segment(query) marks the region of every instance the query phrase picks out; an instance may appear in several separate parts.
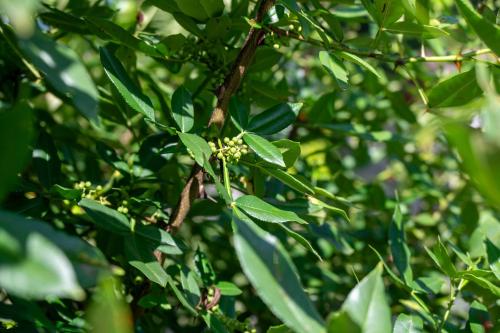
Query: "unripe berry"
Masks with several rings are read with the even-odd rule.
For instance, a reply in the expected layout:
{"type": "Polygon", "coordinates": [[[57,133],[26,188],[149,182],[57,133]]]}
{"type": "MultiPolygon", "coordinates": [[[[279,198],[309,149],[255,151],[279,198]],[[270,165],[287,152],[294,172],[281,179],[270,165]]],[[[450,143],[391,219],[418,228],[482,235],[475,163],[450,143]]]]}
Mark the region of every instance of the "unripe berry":
{"type": "Polygon", "coordinates": [[[223,141],[225,142],[223,143],[227,143],[225,144],[229,143],[230,139],[227,137],[225,137],[223,141]]]}
{"type": "Polygon", "coordinates": [[[228,142],[229,147],[230,146],[234,146],[235,144],[235,142],[231,140],[228,142]]]}
{"type": "Polygon", "coordinates": [[[242,145],[243,144],[243,140],[242,139],[238,139],[237,141],[238,145],[242,145]]]}
{"type": "Polygon", "coordinates": [[[230,152],[233,154],[234,154],[238,151],[237,150],[235,147],[231,147],[233,148],[230,148],[230,152]]]}
{"type": "Polygon", "coordinates": [[[217,158],[222,159],[223,159],[223,155],[220,151],[217,155],[217,158]]]}
{"type": "Polygon", "coordinates": [[[241,157],[241,153],[240,152],[236,152],[234,155],[235,158],[238,159],[241,157]]]}

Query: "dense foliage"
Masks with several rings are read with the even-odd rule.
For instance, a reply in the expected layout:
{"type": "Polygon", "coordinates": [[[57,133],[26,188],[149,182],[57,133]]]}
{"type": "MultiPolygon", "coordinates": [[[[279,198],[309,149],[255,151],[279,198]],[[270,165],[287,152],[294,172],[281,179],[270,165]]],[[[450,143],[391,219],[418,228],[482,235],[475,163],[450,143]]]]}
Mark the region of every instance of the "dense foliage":
{"type": "Polygon", "coordinates": [[[0,0],[0,330],[15,332],[270,332],[338,333],[499,332],[500,328],[500,17],[498,0],[175,0],[0,0]]]}

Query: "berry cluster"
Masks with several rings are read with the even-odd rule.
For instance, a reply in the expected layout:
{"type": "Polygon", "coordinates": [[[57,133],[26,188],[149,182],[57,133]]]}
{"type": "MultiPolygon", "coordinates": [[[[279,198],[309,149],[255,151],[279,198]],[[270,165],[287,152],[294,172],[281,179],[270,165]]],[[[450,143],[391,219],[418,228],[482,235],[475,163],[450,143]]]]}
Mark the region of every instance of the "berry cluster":
{"type": "Polygon", "coordinates": [[[243,144],[243,140],[237,136],[231,139],[228,137],[223,138],[224,145],[219,142],[219,149],[214,142],[209,142],[209,145],[212,151],[216,155],[219,160],[224,158],[230,163],[237,163],[241,157],[249,152],[249,147],[245,144],[243,144]]]}
{"type": "Polygon", "coordinates": [[[82,198],[95,199],[100,195],[97,194],[103,190],[103,189],[101,185],[96,186],[95,188],[96,189],[92,188],[92,183],[89,181],[81,181],[79,182],[74,184],[74,188],[80,190],[82,190],[82,198]]]}
{"type": "Polygon", "coordinates": [[[117,211],[122,213],[124,214],[128,214],[129,211],[127,207],[128,203],[126,200],[123,200],[121,206],[120,205],[117,209],[117,211]]]}

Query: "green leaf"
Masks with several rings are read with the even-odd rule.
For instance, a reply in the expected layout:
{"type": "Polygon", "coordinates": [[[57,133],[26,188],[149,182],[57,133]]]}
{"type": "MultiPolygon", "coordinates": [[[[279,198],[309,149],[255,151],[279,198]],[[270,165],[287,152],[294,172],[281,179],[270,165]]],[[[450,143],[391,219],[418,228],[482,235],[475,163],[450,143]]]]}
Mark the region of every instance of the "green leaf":
{"type": "Polygon", "coordinates": [[[56,42],[37,31],[30,39],[20,40],[19,45],[22,51],[42,74],[49,84],[54,88],[56,93],[63,98],[69,99],[79,112],[95,124],[99,124],[98,113],[98,92],[88,72],[80,60],[76,52],[66,46],[56,42]]]}
{"type": "Polygon", "coordinates": [[[192,307],[186,297],[182,292],[177,286],[175,282],[169,274],[167,274],[166,277],[168,285],[171,287],[174,293],[183,306],[192,314],[190,315],[198,316],[198,313],[195,308],[192,307]]]}
{"type": "Polygon", "coordinates": [[[468,325],[472,333],[488,333],[483,325],[486,321],[491,321],[489,313],[487,307],[477,301],[473,301],[469,309],[468,325]]]}
{"type": "Polygon", "coordinates": [[[492,242],[491,242],[489,238],[486,238],[485,242],[486,246],[486,249],[489,265],[492,271],[499,280],[500,280],[500,249],[492,242]]]}
{"type": "Polygon", "coordinates": [[[183,133],[179,132],[178,134],[181,141],[192,153],[196,162],[199,165],[203,167],[205,162],[209,160],[212,153],[210,147],[206,141],[201,137],[195,134],[183,133]]]}
{"type": "Polygon", "coordinates": [[[143,239],[147,242],[151,244],[154,249],[163,253],[173,255],[177,255],[182,254],[182,250],[180,249],[178,244],[174,238],[166,231],[162,229],[152,225],[146,225],[138,224],[135,228],[135,234],[139,237],[143,239]]]}
{"type": "Polygon", "coordinates": [[[389,242],[394,262],[395,265],[403,279],[408,286],[413,282],[413,273],[410,264],[411,254],[407,244],[406,243],[406,239],[401,209],[399,203],[397,203],[394,212],[391,224],[389,230],[389,242]]]}
{"type": "Polygon", "coordinates": [[[77,282],[76,275],[69,259],[65,256],[64,252],[46,238],[40,234],[32,231],[25,239],[23,257],[17,260],[4,262],[4,260],[0,260],[0,286],[10,294],[21,297],[31,299],[45,299],[46,297],[53,296],[78,300],[82,300],[85,294],[77,282]]]}
{"type": "Polygon", "coordinates": [[[340,89],[345,90],[349,87],[348,80],[348,73],[342,61],[332,54],[326,51],[320,51],[319,58],[320,62],[327,71],[334,79],[337,85],[340,89]]]}
{"type": "Polygon", "coordinates": [[[241,294],[242,294],[242,292],[234,283],[227,281],[220,281],[215,285],[220,291],[222,295],[227,296],[237,296],[241,294]]]}
{"type": "Polygon", "coordinates": [[[175,0],[178,7],[183,13],[198,20],[202,22],[207,20],[210,18],[221,14],[224,8],[224,4],[223,0],[202,0],[204,1],[196,0],[175,0]]]}
{"type": "Polygon", "coordinates": [[[277,325],[279,326],[275,326],[269,327],[266,333],[293,333],[293,331],[284,325],[277,325]]]}
{"type": "Polygon", "coordinates": [[[100,18],[95,16],[87,16],[83,18],[89,23],[88,27],[94,30],[96,35],[105,40],[113,42],[143,53],[152,57],[165,58],[155,47],[150,45],[144,41],[135,37],[129,32],[120,26],[107,19],[100,18]]]}
{"type": "Polygon", "coordinates": [[[151,281],[158,284],[163,287],[165,287],[167,283],[167,274],[156,258],[153,254],[153,250],[150,243],[144,239],[133,235],[125,238],[125,254],[129,264],[140,271],[151,281]]]}
{"type": "Polygon", "coordinates": [[[230,195],[227,191],[224,186],[219,179],[219,178],[215,173],[208,159],[205,159],[203,166],[203,167],[207,173],[211,176],[214,181],[216,188],[217,191],[219,195],[224,201],[228,206],[232,203],[232,199],[230,195]]]}
{"type": "Polygon", "coordinates": [[[348,313],[343,310],[341,310],[334,313],[330,314],[327,320],[327,332],[330,333],[344,332],[355,333],[362,333],[365,331],[361,331],[361,327],[350,317],[348,313]]]}
{"type": "Polygon", "coordinates": [[[375,68],[368,63],[368,62],[354,54],[343,51],[339,51],[341,52],[338,52],[338,55],[346,60],[359,65],[360,66],[366,69],[376,76],[376,77],[380,79],[381,77],[380,75],[375,68]]]}
{"type": "Polygon", "coordinates": [[[239,131],[244,131],[248,127],[249,117],[250,112],[248,108],[245,104],[240,103],[236,97],[233,97],[230,102],[229,109],[232,121],[239,131]]]}
{"type": "Polygon", "coordinates": [[[429,24],[429,0],[401,0],[402,4],[406,10],[406,13],[411,17],[416,18],[419,23],[424,24],[429,24]]]}
{"type": "Polygon", "coordinates": [[[300,155],[301,151],[300,144],[299,142],[293,141],[286,139],[280,139],[282,140],[273,141],[272,144],[280,149],[281,153],[282,153],[283,159],[287,168],[293,167],[293,166],[300,155]]]}
{"type": "Polygon", "coordinates": [[[307,239],[298,233],[289,228],[285,225],[283,224],[279,224],[280,227],[286,232],[288,236],[292,238],[305,249],[311,252],[321,261],[323,261],[322,257],[320,255],[307,239]]]}
{"type": "Polygon", "coordinates": [[[451,277],[456,277],[457,273],[456,269],[443,243],[439,239],[437,244],[434,247],[432,251],[427,248],[425,248],[427,252],[432,259],[441,270],[446,274],[451,277]]]}
{"type": "Polygon", "coordinates": [[[100,281],[98,289],[94,292],[92,302],[87,312],[87,318],[91,328],[92,332],[99,333],[113,332],[120,333],[134,333],[132,315],[128,306],[121,292],[122,288],[118,281],[111,276],[106,276],[100,281]]]}
{"type": "Polygon", "coordinates": [[[131,229],[129,221],[127,217],[119,212],[113,209],[107,207],[94,200],[83,198],[78,204],[82,207],[92,220],[98,227],[109,231],[117,234],[124,235],[130,233],[131,229]]]}
{"type": "Polygon", "coordinates": [[[50,192],[53,195],[58,196],[64,199],[71,200],[76,200],[80,199],[82,195],[82,191],[78,189],[73,189],[64,187],[56,184],[51,187],[50,192]]]}
{"type": "Polygon", "coordinates": [[[343,304],[341,310],[345,312],[356,325],[360,327],[362,332],[379,333],[386,333],[392,331],[391,324],[391,313],[385,295],[383,281],[381,277],[383,267],[380,263],[376,268],[361,281],[349,294],[343,304]]]}
{"type": "Polygon", "coordinates": [[[423,333],[423,322],[421,318],[417,316],[413,315],[400,314],[397,318],[394,327],[393,333],[423,333]]]}
{"type": "Polygon", "coordinates": [[[456,0],[456,4],[463,16],[467,22],[486,45],[498,56],[500,56],[500,29],[498,26],[484,18],[476,11],[474,9],[471,3],[467,0],[456,0]]]}
{"type": "Polygon", "coordinates": [[[194,110],[192,98],[191,94],[184,86],[180,86],[174,93],[172,96],[171,106],[172,106],[173,117],[181,132],[189,132],[192,128],[194,124],[194,110]]]}
{"type": "Polygon", "coordinates": [[[4,230],[9,234],[15,237],[21,244],[26,242],[27,238],[33,233],[41,235],[61,249],[74,264],[78,272],[83,271],[76,266],[79,265],[85,265],[87,270],[89,269],[88,264],[102,266],[106,266],[107,263],[103,255],[99,250],[80,238],[68,235],[63,232],[54,230],[51,226],[44,222],[33,219],[28,219],[20,215],[4,211],[0,211],[0,230],[4,230]]]}
{"type": "Polygon", "coordinates": [[[200,289],[196,280],[194,272],[190,270],[186,267],[183,268],[180,273],[181,280],[181,284],[187,296],[187,299],[191,306],[196,307],[200,300],[201,296],[200,289]]]}
{"type": "Polygon", "coordinates": [[[269,307],[271,311],[289,327],[293,327],[295,331],[307,333],[316,332],[320,333],[325,331],[323,321],[315,309],[302,287],[296,269],[287,253],[279,241],[272,235],[264,231],[248,218],[238,211],[234,210],[233,221],[235,249],[244,272],[260,297],[269,307]]]}
{"type": "Polygon", "coordinates": [[[390,33],[397,34],[402,34],[408,36],[420,37],[425,39],[429,39],[436,38],[449,35],[446,31],[434,26],[420,24],[412,22],[406,21],[401,22],[396,22],[388,26],[384,30],[390,33]]]}
{"type": "Polygon", "coordinates": [[[385,0],[362,0],[361,2],[367,11],[377,23],[381,28],[385,27],[390,24],[397,21],[402,15],[404,13],[404,9],[402,5],[399,1],[385,0]]]}
{"type": "Polygon", "coordinates": [[[342,216],[346,221],[350,222],[349,216],[347,214],[344,210],[326,203],[313,196],[309,196],[311,197],[308,197],[309,201],[313,204],[327,209],[333,212],[342,216]]]}
{"type": "Polygon", "coordinates": [[[498,176],[498,172],[500,165],[500,145],[487,139],[483,133],[472,129],[465,125],[454,123],[445,124],[445,131],[449,140],[458,152],[464,169],[472,179],[472,183],[482,194],[486,198],[496,207],[500,207],[500,179],[498,176]]]}
{"type": "Polygon", "coordinates": [[[219,15],[223,12],[224,8],[224,4],[223,0],[203,0],[205,1],[200,1],[200,3],[202,7],[207,14],[208,17],[213,17],[219,15]]]}
{"type": "Polygon", "coordinates": [[[255,196],[251,195],[245,195],[236,199],[235,203],[237,207],[245,211],[249,215],[262,221],[274,223],[282,223],[291,221],[300,223],[307,224],[307,222],[301,218],[295,213],[291,211],[288,211],[277,208],[267,203],[261,199],[255,196]]]}
{"type": "Polygon", "coordinates": [[[148,119],[155,122],[155,116],[152,104],[149,98],[141,92],[140,88],[136,85],[128,75],[125,69],[119,61],[108,48],[100,48],[100,58],[106,74],[111,82],[128,105],[134,110],[144,115],[148,119]]]}
{"type": "Polygon", "coordinates": [[[223,320],[231,320],[232,318],[225,317],[223,313],[221,312],[206,312],[202,314],[202,316],[210,332],[217,333],[229,333],[231,332],[227,330],[225,323],[224,325],[222,319],[223,317],[224,319],[223,320]]]}
{"type": "Polygon", "coordinates": [[[54,184],[58,182],[61,174],[61,162],[58,156],[56,147],[52,139],[49,134],[42,130],[37,140],[32,154],[34,166],[40,182],[45,188],[49,188],[54,184]]]}
{"type": "Polygon", "coordinates": [[[298,113],[302,106],[302,103],[281,103],[270,108],[262,112],[251,118],[247,128],[245,129],[260,135],[269,135],[277,133],[293,123],[296,118],[298,113]]]}
{"type": "Polygon", "coordinates": [[[278,148],[273,145],[268,141],[262,137],[255,134],[250,133],[246,133],[243,135],[243,139],[248,146],[259,156],[264,160],[270,163],[275,164],[281,167],[286,167],[281,153],[278,148]]]}
{"type": "Polygon", "coordinates": [[[216,274],[209,260],[207,254],[198,247],[195,254],[194,261],[197,273],[201,278],[204,285],[209,286],[214,284],[216,280],[216,274]]]}
{"type": "Polygon", "coordinates": [[[431,89],[428,93],[428,97],[429,101],[428,105],[432,108],[461,106],[482,95],[483,92],[477,83],[476,78],[475,69],[457,74],[440,82],[431,89]]]}
{"type": "Polygon", "coordinates": [[[0,110],[0,155],[2,158],[0,165],[0,202],[17,181],[17,175],[23,168],[28,161],[30,148],[29,147],[33,139],[34,134],[33,125],[33,112],[27,103],[21,102],[16,105],[12,108],[5,110],[0,110]]]}
{"type": "Polygon", "coordinates": [[[265,167],[257,165],[261,171],[279,180],[291,188],[299,192],[306,194],[314,194],[314,190],[311,184],[303,180],[296,177],[285,171],[280,169],[274,168],[265,167]]]}
{"type": "MultiPolygon", "coordinates": [[[[476,270],[474,271],[467,271],[458,273],[457,276],[463,279],[470,281],[483,288],[492,292],[495,296],[500,297],[500,288],[496,285],[483,276],[485,272],[476,270]]],[[[486,271],[486,274],[494,276],[488,271],[486,271]]]]}
{"type": "Polygon", "coordinates": [[[121,159],[113,148],[101,142],[97,142],[96,146],[96,150],[102,160],[103,160],[124,174],[129,174],[131,171],[129,166],[127,162],[126,162],[121,159]]]}
{"type": "Polygon", "coordinates": [[[62,30],[66,32],[71,32],[80,34],[84,35],[90,33],[90,31],[86,25],[86,22],[82,19],[74,15],[58,10],[55,8],[50,8],[50,11],[42,13],[39,16],[44,23],[62,30]]]}

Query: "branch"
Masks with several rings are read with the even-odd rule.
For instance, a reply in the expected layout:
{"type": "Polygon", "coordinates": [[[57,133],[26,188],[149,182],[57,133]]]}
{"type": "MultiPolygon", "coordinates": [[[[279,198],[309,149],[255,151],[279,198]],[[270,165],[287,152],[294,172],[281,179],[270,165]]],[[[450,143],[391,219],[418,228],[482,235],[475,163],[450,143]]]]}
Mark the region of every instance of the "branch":
{"type": "Polygon", "coordinates": [[[281,29],[274,27],[265,27],[269,31],[275,33],[281,37],[286,37],[330,50],[343,51],[363,57],[373,58],[382,61],[394,63],[399,65],[408,63],[431,62],[449,62],[453,63],[471,60],[476,56],[484,54],[489,54],[493,53],[489,48],[474,50],[460,54],[455,55],[437,56],[427,56],[407,57],[403,57],[395,55],[388,55],[376,52],[359,50],[351,48],[343,43],[337,42],[333,42],[328,46],[323,43],[323,41],[312,38],[306,38],[299,34],[294,32],[281,29]]]}
{"type": "MultiPolygon", "coordinates": [[[[252,27],[249,32],[241,49],[229,73],[226,77],[223,84],[217,89],[217,103],[208,123],[208,127],[215,125],[220,133],[226,120],[230,99],[236,93],[247,70],[252,61],[258,46],[262,43],[265,33],[263,29],[257,29],[252,27]]],[[[182,191],[178,202],[170,217],[168,229],[171,233],[177,231],[189,212],[192,202],[201,195],[203,184],[203,170],[199,165],[194,165],[191,174],[182,191]]],[[[262,22],[265,15],[274,4],[275,0],[261,0],[254,19],[258,23],[262,22]]]]}

